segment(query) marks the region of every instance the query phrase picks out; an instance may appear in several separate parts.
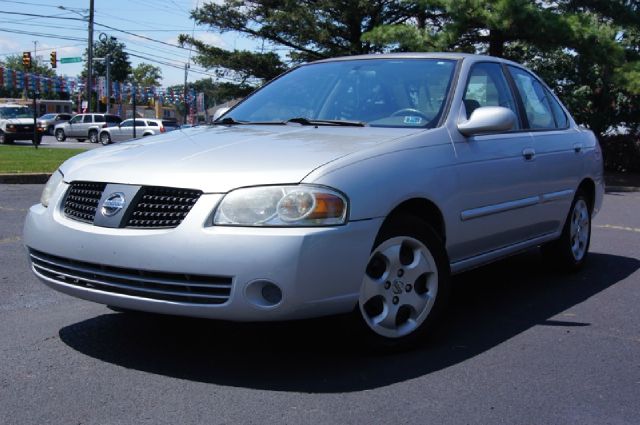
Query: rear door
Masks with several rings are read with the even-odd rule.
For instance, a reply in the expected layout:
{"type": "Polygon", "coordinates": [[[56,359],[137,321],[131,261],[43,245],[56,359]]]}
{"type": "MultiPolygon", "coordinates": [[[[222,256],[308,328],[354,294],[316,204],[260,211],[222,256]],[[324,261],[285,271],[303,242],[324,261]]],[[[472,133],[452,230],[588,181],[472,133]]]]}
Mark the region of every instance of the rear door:
{"type": "Polygon", "coordinates": [[[558,231],[563,224],[571,203],[583,169],[583,156],[582,133],[571,127],[569,118],[556,98],[544,84],[528,71],[514,66],[507,66],[525,109],[527,126],[534,140],[536,171],[535,179],[541,200],[536,213],[545,224],[547,232],[558,231]]]}

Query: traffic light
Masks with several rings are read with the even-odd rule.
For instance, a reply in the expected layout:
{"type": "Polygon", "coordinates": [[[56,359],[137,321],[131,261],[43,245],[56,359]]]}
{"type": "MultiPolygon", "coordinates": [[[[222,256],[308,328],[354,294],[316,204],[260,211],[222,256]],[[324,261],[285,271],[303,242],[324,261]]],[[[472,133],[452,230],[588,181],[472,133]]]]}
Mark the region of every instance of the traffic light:
{"type": "Polygon", "coordinates": [[[50,54],[51,67],[54,68],[58,67],[57,66],[57,55],[56,51],[52,51],[50,54]]]}
{"type": "Polygon", "coordinates": [[[22,61],[24,67],[28,69],[32,68],[31,67],[31,53],[29,52],[23,52],[22,61]]]}

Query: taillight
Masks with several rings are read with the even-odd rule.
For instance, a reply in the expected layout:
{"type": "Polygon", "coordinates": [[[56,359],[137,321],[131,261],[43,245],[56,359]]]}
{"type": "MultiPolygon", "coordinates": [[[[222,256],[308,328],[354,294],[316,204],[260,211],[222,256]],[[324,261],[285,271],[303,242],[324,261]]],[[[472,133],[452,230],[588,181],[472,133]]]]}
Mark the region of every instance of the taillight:
{"type": "Polygon", "coordinates": [[[164,127],[165,126],[160,126],[160,132],[163,133],[166,131],[164,127]]]}

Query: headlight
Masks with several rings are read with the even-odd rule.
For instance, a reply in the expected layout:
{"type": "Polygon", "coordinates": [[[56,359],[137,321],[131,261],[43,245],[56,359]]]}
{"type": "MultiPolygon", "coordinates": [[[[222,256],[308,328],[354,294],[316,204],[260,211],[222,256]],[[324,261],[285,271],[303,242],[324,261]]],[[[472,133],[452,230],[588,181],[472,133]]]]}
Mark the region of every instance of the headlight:
{"type": "Polygon", "coordinates": [[[346,222],[348,205],[345,196],[332,189],[318,186],[302,185],[295,186],[269,186],[239,189],[228,193],[221,201],[215,212],[213,221],[213,225],[252,226],[277,226],[281,227],[296,226],[325,226],[340,225],[346,222]]]}
{"type": "Polygon", "coordinates": [[[16,126],[13,124],[8,124],[6,128],[7,128],[8,131],[14,131],[16,130],[16,126]]]}
{"type": "Polygon", "coordinates": [[[40,200],[43,206],[48,207],[50,199],[53,194],[59,185],[63,182],[63,177],[62,173],[58,170],[51,175],[44,188],[40,200]]]}

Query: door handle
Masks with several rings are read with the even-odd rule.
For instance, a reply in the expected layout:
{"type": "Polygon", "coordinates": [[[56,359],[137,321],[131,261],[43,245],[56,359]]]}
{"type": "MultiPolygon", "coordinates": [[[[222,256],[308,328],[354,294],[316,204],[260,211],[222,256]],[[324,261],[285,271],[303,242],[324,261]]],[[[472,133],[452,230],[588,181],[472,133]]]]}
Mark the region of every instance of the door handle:
{"type": "Polygon", "coordinates": [[[533,159],[535,156],[535,150],[532,148],[525,148],[522,152],[523,157],[528,161],[533,159]]]}
{"type": "Polygon", "coordinates": [[[582,151],[583,145],[582,143],[575,143],[573,146],[575,153],[580,153],[582,151]]]}

